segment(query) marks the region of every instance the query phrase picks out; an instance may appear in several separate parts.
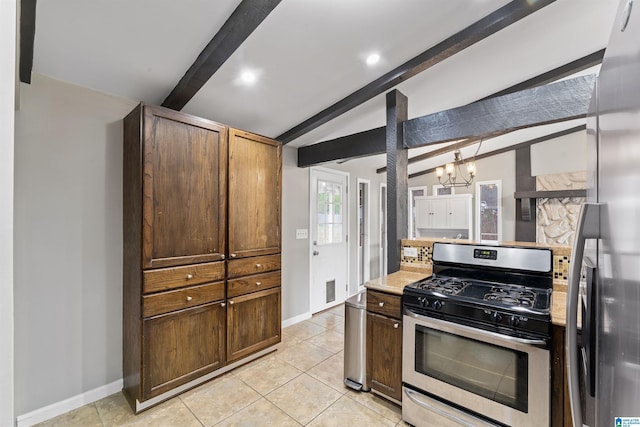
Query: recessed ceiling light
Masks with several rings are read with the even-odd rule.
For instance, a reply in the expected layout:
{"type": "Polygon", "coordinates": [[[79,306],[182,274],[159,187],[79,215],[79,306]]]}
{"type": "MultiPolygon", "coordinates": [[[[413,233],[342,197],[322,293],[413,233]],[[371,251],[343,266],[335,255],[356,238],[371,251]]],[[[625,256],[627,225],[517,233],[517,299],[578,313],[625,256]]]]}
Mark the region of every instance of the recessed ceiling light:
{"type": "Polygon", "coordinates": [[[256,74],[251,71],[246,70],[242,72],[240,77],[242,81],[243,82],[247,84],[251,84],[255,83],[256,79],[256,74]]]}
{"type": "Polygon", "coordinates": [[[371,66],[374,65],[379,62],[380,58],[380,55],[376,53],[371,53],[366,59],[366,61],[367,65],[371,66]]]}

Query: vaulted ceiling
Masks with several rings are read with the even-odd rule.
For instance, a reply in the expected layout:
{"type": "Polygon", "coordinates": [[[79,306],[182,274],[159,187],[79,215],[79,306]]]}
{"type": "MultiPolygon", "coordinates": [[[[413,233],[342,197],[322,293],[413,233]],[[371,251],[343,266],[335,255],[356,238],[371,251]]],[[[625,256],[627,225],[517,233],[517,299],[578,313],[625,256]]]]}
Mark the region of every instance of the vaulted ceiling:
{"type": "MultiPolygon", "coordinates": [[[[606,47],[619,0],[321,0],[164,0],[59,0],[37,2],[32,71],[96,90],[152,104],[162,104],[174,90],[184,90],[185,78],[193,94],[184,99],[182,111],[271,137],[281,137],[292,147],[302,147],[385,125],[385,92],[395,87],[409,98],[409,119],[468,104],[596,52],[606,47]],[[522,13],[505,27],[479,36],[483,27],[475,23],[493,15],[499,27],[496,11],[507,11],[515,8],[522,13]],[[429,57],[429,52],[440,54],[417,68],[411,69],[411,59],[429,57]],[[256,80],[250,85],[241,78],[244,71],[253,71],[256,80]],[[210,78],[188,71],[195,64],[211,74],[210,78]],[[381,56],[378,63],[369,67],[365,59],[374,52],[381,56]],[[436,50],[448,42],[452,47],[442,52],[436,50]],[[357,106],[340,108],[355,98],[357,106]]],[[[581,124],[574,121],[514,132],[483,143],[483,152],[581,124]]],[[[409,172],[414,173],[442,162],[441,156],[411,164],[409,172]]],[[[385,166],[383,156],[367,160],[373,169],[385,166]]],[[[436,146],[411,150],[410,157],[442,147],[436,146]]],[[[23,15],[36,1],[22,0],[23,15]]],[[[469,146],[466,150],[472,154],[478,146],[469,146]]]]}

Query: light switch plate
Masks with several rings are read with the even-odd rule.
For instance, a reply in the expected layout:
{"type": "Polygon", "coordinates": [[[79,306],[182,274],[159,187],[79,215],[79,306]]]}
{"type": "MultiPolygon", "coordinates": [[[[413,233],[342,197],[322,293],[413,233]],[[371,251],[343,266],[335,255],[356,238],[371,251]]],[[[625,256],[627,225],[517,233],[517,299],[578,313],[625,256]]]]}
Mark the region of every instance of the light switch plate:
{"type": "Polygon", "coordinates": [[[308,237],[308,230],[306,229],[296,229],[296,239],[307,239],[308,237]]]}
{"type": "Polygon", "coordinates": [[[403,252],[404,256],[409,257],[414,257],[414,258],[418,256],[418,249],[414,247],[405,247],[404,249],[403,247],[403,252]]]}

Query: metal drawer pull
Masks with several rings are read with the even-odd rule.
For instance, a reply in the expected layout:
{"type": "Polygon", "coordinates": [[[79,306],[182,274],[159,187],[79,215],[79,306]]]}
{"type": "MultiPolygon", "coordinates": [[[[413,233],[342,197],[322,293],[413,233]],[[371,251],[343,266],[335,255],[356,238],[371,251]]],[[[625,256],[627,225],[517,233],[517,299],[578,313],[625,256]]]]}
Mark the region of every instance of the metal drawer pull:
{"type": "Polygon", "coordinates": [[[193,278],[193,275],[191,274],[187,274],[186,279],[189,280],[193,278]]]}
{"type": "Polygon", "coordinates": [[[260,268],[263,266],[259,263],[257,263],[256,266],[256,268],[260,268]]]}
{"type": "Polygon", "coordinates": [[[384,306],[384,302],[379,302],[379,306],[382,307],[384,306]]]}
{"type": "Polygon", "coordinates": [[[222,302],[221,305],[221,307],[225,307],[226,305],[226,303],[222,302]]]}
{"type": "Polygon", "coordinates": [[[259,286],[261,285],[261,282],[256,282],[256,285],[259,286]]]}
{"type": "Polygon", "coordinates": [[[396,329],[400,328],[399,327],[399,323],[394,323],[393,327],[396,329]]]}
{"type": "Polygon", "coordinates": [[[225,259],[225,255],[223,253],[221,256],[221,259],[225,259]]]}
{"type": "Polygon", "coordinates": [[[230,256],[231,258],[235,258],[236,256],[236,254],[235,253],[231,253],[230,256]]]}
{"type": "Polygon", "coordinates": [[[232,301],[229,301],[229,304],[232,305],[234,304],[234,301],[230,300],[232,301]]]}
{"type": "Polygon", "coordinates": [[[192,300],[193,298],[191,296],[187,296],[186,298],[187,302],[193,301],[192,300]]]}

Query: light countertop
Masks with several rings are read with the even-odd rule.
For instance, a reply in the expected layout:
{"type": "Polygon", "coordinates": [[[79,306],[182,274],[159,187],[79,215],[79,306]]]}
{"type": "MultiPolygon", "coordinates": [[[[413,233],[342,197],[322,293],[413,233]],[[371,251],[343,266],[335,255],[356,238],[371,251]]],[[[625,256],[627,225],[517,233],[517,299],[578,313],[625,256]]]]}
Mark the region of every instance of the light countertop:
{"type": "Polygon", "coordinates": [[[566,297],[567,295],[565,291],[554,290],[552,293],[551,310],[551,318],[552,324],[565,327],[566,323],[566,297]]]}
{"type": "Polygon", "coordinates": [[[367,289],[380,291],[398,295],[402,295],[403,289],[406,285],[423,279],[429,276],[431,273],[423,273],[401,270],[394,273],[375,279],[369,281],[364,284],[367,289]]]}

